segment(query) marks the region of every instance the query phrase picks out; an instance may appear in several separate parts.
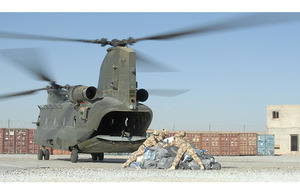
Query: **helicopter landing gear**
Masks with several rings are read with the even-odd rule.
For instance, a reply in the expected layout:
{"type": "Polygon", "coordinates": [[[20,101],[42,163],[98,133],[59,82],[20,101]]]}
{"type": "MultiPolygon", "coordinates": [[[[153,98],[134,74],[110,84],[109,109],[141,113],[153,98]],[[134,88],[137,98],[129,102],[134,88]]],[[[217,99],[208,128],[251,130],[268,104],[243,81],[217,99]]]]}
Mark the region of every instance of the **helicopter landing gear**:
{"type": "Polygon", "coordinates": [[[42,149],[39,150],[37,154],[38,161],[39,160],[43,160],[44,157],[44,160],[49,160],[50,156],[50,153],[48,149],[45,149],[44,145],[42,148],[42,149]]]}
{"type": "Polygon", "coordinates": [[[73,150],[72,148],[71,157],[71,161],[72,163],[76,163],[78,160],[78,150],[74,148],[73,150]]]}
{"type": "Polygon", "coordinates": [[[44,155],[44,153],[42,149],[40,149],[37,154],[37,156],[38,160],[42,160],[44,155]]]}
{"type": "Polygon", "coordinates": [[[104,158],[104,153],[93,153],[91,154],[93,161],[95,161],[100,160],[101,162],[104,158]]]}
{"type": "Polygon", "coordinates": [[[50,153],[48,149],[46,149],[44,153],[44,160],[49,160],[50,156],[50,153]]]}

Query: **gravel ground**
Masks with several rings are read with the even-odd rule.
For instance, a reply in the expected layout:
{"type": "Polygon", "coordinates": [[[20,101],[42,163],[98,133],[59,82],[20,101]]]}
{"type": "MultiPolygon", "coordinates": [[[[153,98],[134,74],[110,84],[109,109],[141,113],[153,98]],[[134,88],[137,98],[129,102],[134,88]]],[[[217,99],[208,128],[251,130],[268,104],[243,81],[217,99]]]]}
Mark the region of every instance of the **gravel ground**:
{"type": "Polygon", "coordinates": [[[225,169],[218,171],[204,171],[178,170],[172,171],[155,169],[151,170],[121,169],[111,169],[89,168],[41,168],[37,169],[5,171],[0,172],[0,181],[3,182],[300,182],[300,169],[286,168],[288,169],[276,169],[272,168],[255,170],[251,169],[225,169]]]}
{"type": "MultiPolygon", "coordinates": [[[[263,157],[255,156],[247,157],[215,157],[221,164],[223,168],[215,171],[209,170],[204,171],[198,170],[178,170],[144,169],[139,169],[129,168],[125,169],[119,168],[123,163],[111,163],[111,167],[114,164],[114,168],[107,167],[103,168],[105,164],[98,164],[91,161],[83,161],[80,163],[71,163],[67,160],[57,160],[53,158],[48,162],[54,166],[17,168],[7,169],[0,169],[0,182],[300,182],[300,156],[269,156],[263,157]],[[63,168],[55,166],[63,164],[63,168]]],[[[11,156],[0,156],[0,160],[4,163],[8,158],[12,161],[22,158],[29,158],[29,163],[46,163],[46,161],[38,161],[32,156],[13,155],[11,156]]]]}

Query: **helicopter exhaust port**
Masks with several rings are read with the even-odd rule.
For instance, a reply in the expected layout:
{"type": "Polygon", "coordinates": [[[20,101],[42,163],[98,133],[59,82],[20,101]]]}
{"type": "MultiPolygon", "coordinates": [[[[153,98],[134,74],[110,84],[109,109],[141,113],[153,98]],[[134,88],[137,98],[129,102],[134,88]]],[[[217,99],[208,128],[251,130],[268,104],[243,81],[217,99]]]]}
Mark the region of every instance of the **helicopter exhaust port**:
{"type": "Polygon", "coordinates": [[[68,91],[68,97],[71,102],[81,102],[87,100],[91,100],[95,98],[97,91],[97,89],[96,88],[92,86],[88,87],[86,86],[78,85],[76,86],[71,86],[68,91]]]}

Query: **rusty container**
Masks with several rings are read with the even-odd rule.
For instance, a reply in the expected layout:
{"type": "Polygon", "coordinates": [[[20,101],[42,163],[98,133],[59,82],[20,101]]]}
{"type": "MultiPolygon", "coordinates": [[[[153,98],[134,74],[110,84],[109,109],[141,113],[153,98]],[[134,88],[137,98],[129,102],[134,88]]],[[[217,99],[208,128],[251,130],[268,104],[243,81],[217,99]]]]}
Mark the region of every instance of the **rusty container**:
{"type": "Polygon", "coordinates": [[[28,144],[27,146],[28,150],[28,154],[37,154],[38,150],[42,149],[40,148],[42,147],[34,143],[34,136],[35,130],[33,129],[29,129],[28,138],[28,144]]]}
{"type": "Polygon", "coordinates": [[[220,135],[222,134],[216,133],[203,133],[201,137],[201,149],[207,151],[207,154],[209,154],[217,156],[221,155],[221,150],[220,135]]]}
{"type": "Polygon", "coordinates": [[[0,132],[0,154],[4,153],[4,131],[1,127],[0,132]]]}
{"type": "Polygon", "coordinates": [[[53,150],[53,155],[61,155],[62,154],[62,150],[54,149],[53,150]]]}
{"type": "Polygon", "coordinates": [[[28,152],[29,133],[28,129],[6,129],[2,128],[0,133],[2,138],[1,137],[2,142],[0,146],[3,149],[1,150],[0,151],[1,153],[10,154],[27,154],[28,152]]]}
{"type": "Polygon", "coordinates": [[[14,129],[15,143],[15,153],[18,154],[25,154],[27,153],[28,137],[28,130],[24,129],[16,129],[15,131],[14,129]]]}
{"type": "MultiPolygon", "coordinates": [[[[0,153],[9,154],[37,154],[38,150],[42,147],[36,144],[35,144],[33,139],[34,137],[35,129],[12,128],[9,129],[5,128],[1,128],[0,131],[0,153]]],[[[52,154],[52,148],[45,147],[50,151],[50,154],[52,154]]]]}
{"type": "Polygon", "coordinates": [[[239,148],[238,141],[239,143],[238,137],[239,139],[238,133],[223,133],[220,135],[221,143],[221,155],[224,156],[235,156],[239,155],[239,148]]]}
{"type": "Polygon", "coordinates": [[[240,133],[239,136],[239,154],[242,155],[257,155],[257,133],[240,133]]]}
{"type": "Polygon", "coordinates": [[[15,133],[14,129],[4,129],[4,142],[3,153],[8,154],[14,154],[16,150],[15,133]]]}
{"type": "Polygon", "coordinates": [[[55,155],[69,155],[72,153],[70,151],[66,151],[57,149],[53,149],[52,154],[55,155]]]}
{"type": "Polygon", "coordinates": [[[201,140],[202,134],[200,133],[194,133],[191,139],[191,140],[195,147],[196,148],[201,150],[201,140]]]}

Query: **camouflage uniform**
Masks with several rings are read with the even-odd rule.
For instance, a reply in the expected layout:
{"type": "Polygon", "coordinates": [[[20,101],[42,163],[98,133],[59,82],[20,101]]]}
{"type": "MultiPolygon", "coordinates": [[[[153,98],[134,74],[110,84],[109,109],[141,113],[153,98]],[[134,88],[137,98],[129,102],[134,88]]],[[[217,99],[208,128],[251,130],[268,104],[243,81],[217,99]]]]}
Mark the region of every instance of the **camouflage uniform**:
{"type": "Polygon", "coordinates": [[[177,135],[174,136],[174,141],[167,145],[163,146],[165,148],[173,145],[178,148],[178,151],[176,156],[174,160],[170,169],[175,169],[175,168],[178,164],[182,156],[185,152],[189,153],[194,160],[198,163],[202,170],[204,169],[204,167],[202,163],[200,158],[197,155],[194,149],[190,144],[191,143],[186,142],[183,137],[177,134],[177,135]]]}
{"type": "Polygon", "coordinates": [[[180,137],[181,136],[184,141],[188,143],[193,144],[191,140],[186,136],[186,134],[183,136],[178,133],[177,132],[174,136],[174,137],[179,136],[180,137]]]}
{"type": "Polygon", "coordinates": [[[138,150],[132,153],[133,156],[124,163],[122,167],[125,168],[129,165],[130,165],[130,163],[135,161],[139,155],[143,155],[145,151],[145,149],[150,147],[158,145],[159,142],[157,138],[159,137],[156,135],[151,135],[150,137],[146,139],[144,143],[138,148],[138,150]]]}
{"type": "Polygon", "coordinates": [[[157,139],[159,142],[163,142],[163,141],[169,134],[168,130],[167,129],[163,129],[163,131],[159,133],[159,135],[157,139]]]}

